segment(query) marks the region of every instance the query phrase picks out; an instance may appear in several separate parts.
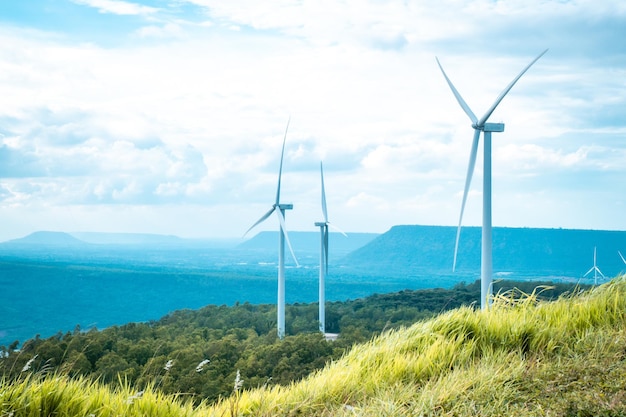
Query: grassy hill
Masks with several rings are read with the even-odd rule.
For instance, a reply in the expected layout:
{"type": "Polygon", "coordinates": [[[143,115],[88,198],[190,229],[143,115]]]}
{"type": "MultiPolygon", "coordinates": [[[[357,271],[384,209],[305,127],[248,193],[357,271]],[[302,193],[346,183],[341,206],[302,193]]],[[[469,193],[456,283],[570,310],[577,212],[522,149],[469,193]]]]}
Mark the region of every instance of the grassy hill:
{"type": "Polygon", "coordinates": [[[626,279],[622,277],[600,287],[551,302],[537,302],[536,297],[507,293],[499,295],[489,311],[475,311],[469,308],[456,309],[410,327],[385,333],[369,342],[355,347],[343,357],[307,378],[285,387],[247,387],[244,375],[233,381],[233,394],[214,405],[202,404],[193,408],[185,399],[185,395],[164,396],[155,388],[137,392],[127,385],[113,390],[87,380],[73,380],[61,375],[30,374],[27,368],[17,383],[0,380],[0,415],[23,416],[47,415],[66,416],[230,416],[234,415],[391,416],[427,415],[444,416],[599,416],[626,416],[626,279]]]}

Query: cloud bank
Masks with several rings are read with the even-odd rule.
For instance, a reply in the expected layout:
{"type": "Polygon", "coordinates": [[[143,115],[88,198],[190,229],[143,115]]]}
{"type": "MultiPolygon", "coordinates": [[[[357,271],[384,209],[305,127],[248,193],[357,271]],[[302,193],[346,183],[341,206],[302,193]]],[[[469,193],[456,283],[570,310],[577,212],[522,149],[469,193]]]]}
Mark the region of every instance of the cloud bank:
{"type": "MultiPolygon", "coordinates": [[[[0,185],[0,213],[9,225],[0,235],[7,240],[40,229],[152,232],[194,236],[239,236],[273,203],[282,137],[288,118],[292,117],[286,147],[282,196],[296,207],[287,220],[293,230],[314,230],[313,222],[319,219],[319,161],[324,160],[329,211],[334,222],[345,230],[382,232],[395,224],[456,224],[472,134],[470,123],[454,99],[434,60],[436,55],[475,114],[482,114],[504,87],[540,50],[551,48],[516,85],[489,120],[506,122],[505,132],[494,135],[494,225],[626,229],[624,216],[626,132],[626,7],[619,2],[485,1],[275,1],[269,2],[66,0],[49,7],[8,6],[0,21],[0,185]]],[[[481,164],[479,160],[466,213],[467,224],[480,224],[481,164]]]]}

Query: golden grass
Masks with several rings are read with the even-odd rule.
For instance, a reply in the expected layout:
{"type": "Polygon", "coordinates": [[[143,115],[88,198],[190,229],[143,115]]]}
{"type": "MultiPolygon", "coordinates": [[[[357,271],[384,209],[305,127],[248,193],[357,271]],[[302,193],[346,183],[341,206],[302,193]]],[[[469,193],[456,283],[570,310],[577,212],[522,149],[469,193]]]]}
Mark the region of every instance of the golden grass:
{"type": "Polygon", "coordinates": [[[190,404],[181,401],[174,396],[167,396],[155,390],[150,389],[138,392],[125,385],[120,388],[112,389],[100,383],[83,378],[72,378],[62,375],[37,376],[31,374],[16,382],[10,383],[0,380],[0,417],[33,417],[38,416],[80,417],[100,416],[104,417],[123,416],[156,416],[160,417],[179,416],[190,416],[195,415],[196,411],[190,404]]]}
{"type": "MultiPolygon", "coordinates": [[[[240,399],[240,410],[245,415],[350,415],[358,409],[358,415],[410,415],[423,413],[446,415],[443,410],[459,408],[453,415],[477,415],[477,409],[469,406],[474,402],[458,396],[462,393],[489,399],[489,412],[482,415],[506,414],[511,407],[510,396],[504,395],[524,382],[519,375],[526,373],[533,362],[564,360],[560,355],[573,355],[578,344],[588,343],[590,333],[609,334],[621,331],[626,321],[626,281],[621,277],[602,287],[573,297],[563,298],[551,303],[538,303],[534,294],[519,299],[513,294],[501,294],[497,296],[491,309],[487,311],[475,311],[469,308],[462,308],[443,314],[432,320],[404,329],[387,333],[366,344],[356,347],[342,359],[304,380],[291,386],[245,392],[240,399]],[[405,387],[407,391],[406,398],[401,397],[405,387]],[[500,393],[494,393],[494,383],[500,393]]],[[[220,416],[224,404],[218,404],[210,410],[220,416]]],[[[597,346],[598,352],[606,346],[597,346]]]]}
{"type": "Polygon", "coordinates": [[[498,294],[491,309],[484,311],[461,308],[405,329],[388,332],[367,343],[355,347],[341,359],[299,382],[286,387],[275,386],[236,392],[236,403],[229,397],[215,404],[193,407],[189,402],[148,389],[140,396],[125,384],[115,391],[85,379],[75,380],[60,376],[28,377],[14,383],[0,380],[0,416],[163,416],[224,416],[239,415],[272,416],[306,415],[317,416],[505,416],[626,415],[626,278],[621,277],[590,291],[548,303],[538,303],[535,294],[520,296],[514,293],[498,294]]]}

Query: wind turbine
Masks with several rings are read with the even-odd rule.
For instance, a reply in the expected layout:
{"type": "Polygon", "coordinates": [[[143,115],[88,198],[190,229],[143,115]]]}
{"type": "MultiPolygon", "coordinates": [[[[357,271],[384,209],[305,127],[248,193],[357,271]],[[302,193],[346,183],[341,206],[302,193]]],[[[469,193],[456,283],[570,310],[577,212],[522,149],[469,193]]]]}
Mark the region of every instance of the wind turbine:
{"type": "Polygon", "coordinates": [[[586,277],[589,273],[594,272],[594,285],[597,285],[597,277],[598,273],[603,277],[601,278],[606,278],[597,266],[596,261],[596,247],[594,247],[594,260],[593,267],[583,276],[586,277]]]}
{"type": "Polygon", "coordinates": [[[455,270],[462,219],[469,189],[475,165],[481,131],[484,137],[483,196],[482,238],[481,259],[481,309],[487,308],[490,302],[492,279],[492,226],[491,203],[491,132],[504,132],[504,123],[487,123],[488,119],[502,100],[524,73],[540,58],[546,53],[547,49],[527,65],[500,94],[492,105],[482,117],[478,119],[456,89],[446,74],[437,57],[436,59],[439,67],[458,103],[472,121],[472,127],[475,131],[470,155],[456,237],[453,266],[453,271],[455,270]]]}
{"type": "Polygon", "coordinates": [[[320,162],[321,186],[321,203],[324,220],[323,222],[315,222],[315,226],[320,228],[321,243],[320,252],[319,285],[319,330],[325,335],[325,278],[328,272],[329,237],[329,225],[331,226],[347,237],[347,235],[329,222],[328,217],[326,200],[324,183],[323,166],[322,162],[320,162]]]}
{"type": "Polygon", "coordinates": [[[281,180],[284,154],[287,131],[289,126],[289,118],[283,141],[278,178],[278,183],[275,201],[271,208],[256,222],[245,232],[244,237],[255,227],[264,221],[274,213],[276,213],[279,223],[279,239],[278,262],[278,284],[277,307],[277,328],[278,336],[281,340],[285,335],[285,241],[286,241],[292,256],[297,266],[299,265],[288,237],[285,222],[285,210],[289,210],[293,209],[293,204],[286,204],[280,203],[281,180]]]}
{"type": "Polygon", "coordinates": [[[625,264],[626,264],[626,260],[623,255],[622,255],[620,251],[618,251],[618,253],[621,259],[624,263],[625,264]]]}

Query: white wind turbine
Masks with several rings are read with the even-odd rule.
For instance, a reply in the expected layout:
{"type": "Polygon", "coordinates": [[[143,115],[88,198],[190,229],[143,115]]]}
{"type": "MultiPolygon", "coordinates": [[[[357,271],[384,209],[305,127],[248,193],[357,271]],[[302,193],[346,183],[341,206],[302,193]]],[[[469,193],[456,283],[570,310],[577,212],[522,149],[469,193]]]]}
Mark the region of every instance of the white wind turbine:
{"type": "Polygon", "coordinates": [[[324,183],[323,166],[321,161],[320,163],[321,185],[321,204],[324,221],[315,223],[320,229],[321,242],[320,253],[319,284],[319,328],[321,332],[325,334],[325,278],[328,272],[329,238],[329,225],[331,226],[347,237],[347,235],[329,222],[328,217],[326,200],[324,183]]]}
{"type": "Polygon", "coordinates": [[[618,251],[618,253],[621,259],[624,263],[625,264],[626,264],[626,260],[623,255],[622,255],[620,251],[618,251]]]}
{"type": "Polygon", "coordinates": [[[279,221],[279,240],[278,263],[278,284],[277,307],[277,328],[278,336],[281,340],[285,335],[285,264],[284,260],[285,256],[285,241],[286,241],[292,256],[297,266],[299,265],[288,237],[285,222],[285,210],[289,210],[293,209],[293,204],[280,204],[280,198],[281,180],[284,154],[287,131],[289,126],[289,119],[283,141],[278,179],[278,183],[275,201],[270,210],[266,213],[245,232],[244,237],[255,227],[264,221],[275,212],[279,221]]]}
{"type": "Polygon", "coordinates": [[[598,273],[603,277],[601,278],[606,278],[597,266],[596,259],[596,247],[594,247],[594,260],[593,267],[583,276],[586,277],[589,273],[594,272],[594,285],[597,285],[597,281],[598,273]]]}
{"type": "Polygon", "coordinates": [[[475,165],[481,131],[484,137],[483,196],[482,240],[481,257],[481,309],[487,308],[490,302],[492,279],[492,226],[491,203],[491,132],[504,132],[504,123],[486,123],[489,118],[506,95],[526,71],[541,57],[546,53],[546,49],[523,69],[500,94],[492,105],[482,117],[478,119],[456,89],[446,74],[437,57],[436,59],[439,67],[460,106],[472,121],[472,127],[475,131],[470,156],[456,237],[453,266],[453,271],[455,270],[462,219],[469,189],[475,165]]]}

